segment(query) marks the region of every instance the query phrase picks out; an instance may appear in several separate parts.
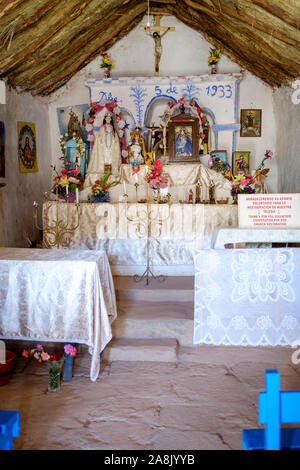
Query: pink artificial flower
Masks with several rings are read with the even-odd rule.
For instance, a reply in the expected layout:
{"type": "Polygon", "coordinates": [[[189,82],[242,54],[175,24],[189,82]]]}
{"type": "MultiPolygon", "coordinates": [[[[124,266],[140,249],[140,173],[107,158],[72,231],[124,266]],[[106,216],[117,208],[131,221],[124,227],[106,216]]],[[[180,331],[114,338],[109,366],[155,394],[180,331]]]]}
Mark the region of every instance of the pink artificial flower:
{"type": "Polygon", "coordinates": [[[185,102],[184,98],[180,98],[178,101],[179,104],[184,104],[185,102]]]}
{"type": "Polygon", "coordinates": [[[50,355],[48,353],[44,352],[41,354],[41,359],[44,361],[46,361],[50,359],[50,355]]]}
{"type": "Polygon", "coordinates": [[[267,150],[266,153],[267,158],[270,158],[271,159],[273,155],[273,152],[271,150],[267,150]]]}
{"type": "Polygon", "coordinates": [[[69,180],[70,183],[73,183],[78,184],[80,181],[74,177],[70,177],[69,180]]]}
{"type": "Polygon", "coordinates": [[[40,358],[39,359],[39,355],[36,351],[33,355],[35,358],[35,359],[39,360],[40,358]]]}
{"type": "Polygon", "coordinates": [[[202,134],[201,137],[202,140],[204,140],[205,136],[205,134],[202,134]]]}
{"type": "Polygon", "coordinates": [[[73,168],[72,172],[74,176],[77,176],[78,175],[78,171],[74,169],[73,168]]]}
{"type": "Polygon", "coordinates": [[[94,120],[94,118],[93,117],[89,117],[88,122],[89,124],[93,124],[94,120]]]}
{"type": "Polygon", "coordinates": [[[213,167],[213,161],[212,157],[209,157],[208,162],[208,167],[211,168],[213,167]]]}
{"type": "Polygon", "coordinates": [[[36,347],[37,350],[41,351],[43,348],[41,344],[37,344],[36,347]]]}
{"type": "Polygon", "coordinates": [[[74,347],[70,344],[68,344],[64,346],[64,348],[65,354],[69,354],[70,356],[75,357],[77,353],[76,347],[74,347]]]}
{"type": "Polygon", "coordinates": [[[240,181],[240,185],[243,185],[244,186],[248,184],[249,180],[246,178],[244,178],[244,179],[240,181]]]}
{"type": "Polygon", "coordinates": [[[251,179],[252,177],[252,175],[250,174],[246,175],[245,174],[245,178],[251,179]]]}

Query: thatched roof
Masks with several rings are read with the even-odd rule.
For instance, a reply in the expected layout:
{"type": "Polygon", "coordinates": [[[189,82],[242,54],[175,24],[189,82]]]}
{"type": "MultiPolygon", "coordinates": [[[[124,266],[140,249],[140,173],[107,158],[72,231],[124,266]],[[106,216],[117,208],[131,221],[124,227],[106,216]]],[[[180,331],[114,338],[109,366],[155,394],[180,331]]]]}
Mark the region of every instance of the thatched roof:
{"type": "MultiPolygon", "coordinates": [[[[108,0],[0,0],[0,78],[6,78],[11,85],[38,95],[48,95],[63,85],[75,74],[100,54],[101,50],[107,50],[139,23],[147,11],[147,1],[128,0],[122,1],[108,0]]],[[[271,86],[278,86],[288,84],[300,75],[300,0],[161,0],[150,3],[151,13],[170,14],[201,34],[211,43],[233,60],[271,86]]]]}

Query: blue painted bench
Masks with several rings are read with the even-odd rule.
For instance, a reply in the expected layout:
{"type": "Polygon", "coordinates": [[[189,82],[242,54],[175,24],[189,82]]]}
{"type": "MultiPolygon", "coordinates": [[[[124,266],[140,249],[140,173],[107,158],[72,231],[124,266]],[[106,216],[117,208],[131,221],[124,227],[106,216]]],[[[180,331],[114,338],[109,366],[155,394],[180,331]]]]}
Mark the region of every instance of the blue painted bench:
{"type": "Polygon", "coordinates": [[[300,391],[288,391],[280,392],[280,378],[279,373],[275,370],[266,370],[266,391],[259,394],[259,414],[258,419],[260,424],[265,424],[265,429],[242,430],[242,446],[243,450],[292,450],[300,449],[300,428],[280,428],[280,423],[300,423],[300,391]]]}
{"type": "Polygon", "coordinates": [[[13,438],[19,436],[20,426],[20,412],[14,411],[0,410],[0,450],[13,450],[13,438]]]}

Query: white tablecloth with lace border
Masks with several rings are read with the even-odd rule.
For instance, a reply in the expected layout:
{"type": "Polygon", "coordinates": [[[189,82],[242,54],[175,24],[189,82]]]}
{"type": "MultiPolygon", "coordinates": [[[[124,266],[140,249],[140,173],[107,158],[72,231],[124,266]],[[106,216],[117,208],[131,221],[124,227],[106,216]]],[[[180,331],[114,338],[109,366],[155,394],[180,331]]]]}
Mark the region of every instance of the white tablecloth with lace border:
{"type": "Polygon", "coordinates": [[[96,380],[100,371],[100,354],[112,337],[111,324],[117,314],[114,286],[106,252],[83,250],[60,250],[9,248],[0,248],[0,338],[50,342],[69,342],[87,344],[92,353],[90,375],[92,381],[96,380]]]}
{"type": "Polygon", "coordinates": [[[194,343],[255,346],[260,345],[292,345],[300,339],[300,248],[269,248],[253,249],[218,250],[210,249],[197,251],[195,255],[195,293],[194,316],[194,343]]]}

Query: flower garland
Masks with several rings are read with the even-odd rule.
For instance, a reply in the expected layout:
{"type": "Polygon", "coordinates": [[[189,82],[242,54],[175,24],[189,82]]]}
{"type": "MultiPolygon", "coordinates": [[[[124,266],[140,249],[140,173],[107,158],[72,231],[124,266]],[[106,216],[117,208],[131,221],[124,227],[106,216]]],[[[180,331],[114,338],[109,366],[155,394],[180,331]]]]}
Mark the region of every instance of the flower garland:
{"type": "Polygon", "coordinates": [[[183,97],[178,100],[177,104],[171,101],[168,103],[168,107],[165,111],[162,118],[163,131],[163,135],[164,155],[166,151],[166,136],[167,126],[171,118],[175,112],[181,108],[190,110],[195,117],[199,119],[199,136],[198,134],[199,142],[199,150],[203,150],[203,142],[205,135],[202,128],[208,126],[208,122],[205,117],[201,108],[193,97],[188,103],[184,97],[183,97]]]}
{"type": "Polygon", "coordinates": [[[121,117],[121,111],[118,105],[116,99],[109,102],[102,99],[100,103],[92,102],[89,109],[88,113],[89,115],[88,122],[83,121],[83,124],[87,132],[88,136],[88,140],[90,143],[91,150],[93,149],[95,136],[94,135],[94,127],[93,125],[97,114],[105,110],[114,114],[114,118],[116,122],[118,127],[117,132],[120,140],[121,148],[121,153],[122,163],[127,163],[128,152],[126,144],[125,135],[125,127],[126,123],[121,117]]]}

